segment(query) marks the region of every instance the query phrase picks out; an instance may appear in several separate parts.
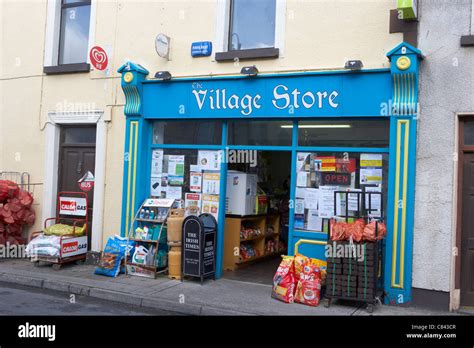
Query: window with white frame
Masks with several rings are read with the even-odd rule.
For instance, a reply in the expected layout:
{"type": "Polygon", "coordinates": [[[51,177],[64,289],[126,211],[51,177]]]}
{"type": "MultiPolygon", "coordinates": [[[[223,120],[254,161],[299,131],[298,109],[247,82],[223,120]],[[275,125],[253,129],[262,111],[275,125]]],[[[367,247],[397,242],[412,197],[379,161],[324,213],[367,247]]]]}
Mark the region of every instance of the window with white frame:
{"type": "Polygon", "coordinates": [[[237,59],[272,58],[277,58],[283,56],[286,0],[217,0],[216,30],[215,47],[215,61],[231,61],[237,59]]]}
{"type": "Polygon", "coordinates": [[[64,64],[85,63],[87,60],[89,34],[91,1],[83,0],[62,0],[61,9],[61,19],[58,64],[64,64]]]}
{"type": "Polygon", "coordinates": [[[88,53],[91,46],[91,35],[93,31],[92,25],[93,21],[95,0],[48,0],[48,13],[46,35],[44,69],[45,73],[62,73],[84,71],[89,71],[88,58],[88,53]]]}
{"type": "Polygon", "coordinates": [[[276,0],[231,0],[230,7],[229,33],[228,46],[228,51],[237,50],[248,49],[267,48],[275,46],[275,26],[276,0]]]}

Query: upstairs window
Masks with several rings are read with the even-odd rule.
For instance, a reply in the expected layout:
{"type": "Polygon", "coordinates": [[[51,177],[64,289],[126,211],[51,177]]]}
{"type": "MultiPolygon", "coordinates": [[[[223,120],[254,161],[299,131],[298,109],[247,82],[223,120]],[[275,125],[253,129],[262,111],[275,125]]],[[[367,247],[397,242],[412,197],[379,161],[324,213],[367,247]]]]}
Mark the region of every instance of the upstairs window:
{"type": "Polygon", "coordinates": [[[61,21],[59,47],[59,57],[58,62],[60,65],[65,64],[86,63],[87,61],[89,37],[90,13],[91,7],[91,0],[62,0],[61,7],[61,21]]]}
{"type": "Polygon", "coordinates": [[[275,46],[275,27],[276,5],[276,0],[232,0],[230,6],[230,12],[228,48],[229,51],[265,48],[271,48],[275,46]]]}
{"type": "Polygon", "coordinates": [[[217,0],[216,47],[215,60],[218,62],[227,62],[239,60],[278,58],[282,55],[284,43],[286,0],[217,0]]]}

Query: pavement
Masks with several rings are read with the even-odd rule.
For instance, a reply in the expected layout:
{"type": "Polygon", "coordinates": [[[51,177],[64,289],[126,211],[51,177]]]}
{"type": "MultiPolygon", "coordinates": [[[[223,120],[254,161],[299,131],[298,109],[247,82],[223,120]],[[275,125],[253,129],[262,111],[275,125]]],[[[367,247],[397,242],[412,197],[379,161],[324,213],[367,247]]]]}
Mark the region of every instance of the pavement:
{"type": "MultiPolygon", "coordinates": [[[[130,308],[134,308],[138,311],[148,309],[191,315],[369,315],[362,306],[333,304],[328,309],[321,305],[317,307],[312,307],[295,303],[287,304],[271,298],[271,285],[238,280],[224,277],[218,280],[206,280],[202,286],[199,281],[194,280],[176,281],[160,275],[155,279],[121,275],[115,278],[94,275],[94,265],[65,265],[59,270],[53,270],[50,265],[45,264],[35,267],[29,260],[21,259],[5,259],[0,261],[0,282],[42,289],[46,292],[53,290],[58,292],[125,304],[130,308]]],[[[429,310],[413,307],[399,307],[389,306],[378,304],[372,315],[452,315],[453,313],[429,310]]]]}

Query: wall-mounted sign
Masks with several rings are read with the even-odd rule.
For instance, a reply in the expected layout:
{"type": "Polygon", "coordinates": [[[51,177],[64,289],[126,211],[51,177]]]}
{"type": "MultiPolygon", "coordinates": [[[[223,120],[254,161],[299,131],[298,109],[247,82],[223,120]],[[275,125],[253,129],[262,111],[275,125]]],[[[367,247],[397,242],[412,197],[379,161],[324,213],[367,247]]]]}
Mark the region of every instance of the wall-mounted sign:
{"type": "Polygon", "coordinates": [[[164,34],[160,32],[155,39],[155,48],[158,55],[163,58],[168,59],[169,59],[170,45],[170,38],[164,34]]]}
{"type": "Polygon", "coordinates": [[[392,97],[392,83],[390,70],[359,74],[344,74],[326,73],[305,75],[271,76],[213,79],[190,81],[184,79],[170,83],[153,83],[143,85],[144,100],[153,101],[143,104],[143,117],[148,118],[183,118],[183,113],[188,118],[274,117],[332,117],[350,114],[352,116],[381,116],[381,106],[385,105],[392,97]]]}
{"type": "Polygon", "coordinates": [[[59,215],[63,215],[86,216],[87,210],[86,198],[70,197],[61,196],[59,199],[60,208],[59,215]]]}
{"type": "Polygon", "coordinates": [[[90,61],[93,66],[98,70],[104,70],[107,68],[108,64],[108,59],[107,54],[103,48],[99,46],[95,46],[91,48],[90,53],[90,61]]]}
{"type": "Polygon", "coordinates": [[[191,55],[194,57],[203,57],[210,56],[212,53],[212,42],[208,41],[204,41],[200,42],[193,42],[191,46],[191,55]]]}
{"type": "Polygon", "coordinates": [[[397,0],[397,9],[399,14],[399,18],[401,19],[408,20],[413,20],[417,18],[417,0],[397,0]]]}

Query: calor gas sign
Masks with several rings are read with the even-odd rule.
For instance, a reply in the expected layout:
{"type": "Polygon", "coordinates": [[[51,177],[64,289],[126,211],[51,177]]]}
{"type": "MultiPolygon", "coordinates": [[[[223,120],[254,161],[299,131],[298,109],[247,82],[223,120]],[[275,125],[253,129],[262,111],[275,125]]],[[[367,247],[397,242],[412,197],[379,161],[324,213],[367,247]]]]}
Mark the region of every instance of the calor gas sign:
{"type": "Polygon", "coordinates": [[[86,216],[87,212],[87,204],[85,198],[71,197],[60,197],[59,203],[60,205],[60,210],[58,214],[63,215],[86,216]]]}

